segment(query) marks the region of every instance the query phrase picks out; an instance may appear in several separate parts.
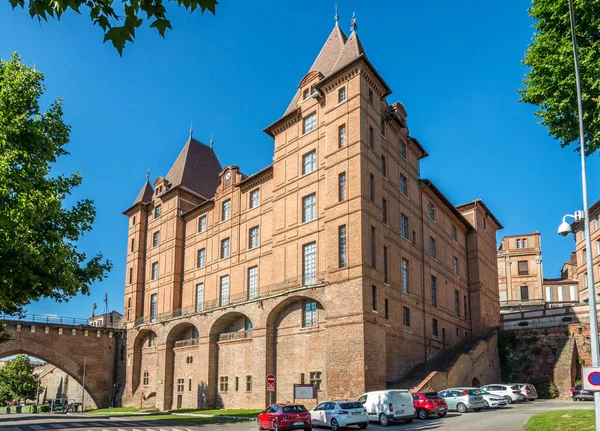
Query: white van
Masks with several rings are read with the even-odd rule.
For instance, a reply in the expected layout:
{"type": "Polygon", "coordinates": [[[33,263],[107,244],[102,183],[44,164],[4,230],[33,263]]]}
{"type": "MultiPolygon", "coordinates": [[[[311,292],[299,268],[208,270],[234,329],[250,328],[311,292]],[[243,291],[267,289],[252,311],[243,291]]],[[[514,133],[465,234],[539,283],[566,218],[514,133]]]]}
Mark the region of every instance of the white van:
{"type": "Polygon", "coordinates": [[[362,403],[366,409],[370,421],[377,421],[383,426],[387,426],[392,421],[404,420],[407,423],[411,423],[415,417],[415,410],[412,396],[409,390],[400,389],[396,390],[387,390],[370,392],[366,393],[359,397],[358,401],[362,403]]]}

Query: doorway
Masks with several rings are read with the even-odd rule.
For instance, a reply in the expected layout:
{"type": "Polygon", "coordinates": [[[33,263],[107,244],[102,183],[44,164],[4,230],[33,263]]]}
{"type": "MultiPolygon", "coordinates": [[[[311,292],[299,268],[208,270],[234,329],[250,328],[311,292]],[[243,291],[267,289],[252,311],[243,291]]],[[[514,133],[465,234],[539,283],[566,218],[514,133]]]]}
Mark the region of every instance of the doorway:
{"type": "Polygon", "coordinates": [[[478,378],[474,377],[472,380],[472,385],[470,386],[474,387],[478,387],[477,388],[481,387],[480,380],[479,382],[478,378]]]}
{"type": "Polygon", "coordinates": [[[182,395],[180,394],[178,395],[177,396],[177,409],[181,409],[182,407],[182,395]]]}

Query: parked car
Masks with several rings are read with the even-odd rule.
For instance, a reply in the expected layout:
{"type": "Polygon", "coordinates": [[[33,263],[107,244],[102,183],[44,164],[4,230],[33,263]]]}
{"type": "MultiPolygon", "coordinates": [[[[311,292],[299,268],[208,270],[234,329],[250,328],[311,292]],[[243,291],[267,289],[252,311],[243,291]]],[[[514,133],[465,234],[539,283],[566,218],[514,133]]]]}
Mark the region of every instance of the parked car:
{"type": "Polygon", "coordinates": [[[413,402],[416,412],[417,417],[424,420],[431,414],[437,414],[439,418],[446,416],[448,409],[447,402],[435,392],[428,392],[426,393],[413,393],[413,402]]]}
{"type": "Polygon", "coordinates": [[[520,389],[516,385],[502,384],[492,384],[481,387],[480,389],[484,390],[494,395],[501,396],[506,400],[508,404],[519,401],[525,401],[527,398],[522,393],[520,389]]]}
{"type": "Polygon", "coordinates": [[[363,429],[368,426],[369,420],[366,409],[359,401],[327,401],[320,404],[310,411],[312,426],[324,426],[331,427],[332,431],[337,431],[340,427],[345,427],[349,425],[356,425],[363,429]]]}
{"type": "Polygon", "coordinates": [[[279,431],[298,429],[303,429],[306,431],[310,431],[312,428],[311,415],[304,406],[299,404],[278,403],[270,406],[264,411],[259,414],[257,420],[257,425],[259,430],[266,429],[268,430],[279,431]]]}
{"type": "Polygon", "coordinates": [[[533,401],[538,398],[538,395],[536,389],[533,385],[526,383],[510,383],[510,385],[512,385],[517,386],[522,393],[529,401],[533,401]]]}
{"type": "Polygon", "coordinates": [[[409,390],[400,389],[396,390],[388,390],[369,392],[360,396],[358,400],[367,410],[369,421],[377,421],[383,426],[387,426],[391,422],[401,420],[407,423],[411,423],[415,416],[415,410],[412,396],[409,390]]]}
{"type": "Polygon", "coordinates": [[[583,389],[581,386],[576,386],[572,394],[573,400],[573,401],[584,400],[589,400],[593,401],[594,399],[594,393],[583,389]]]}
{"type": "Polygon", "coordinates": [[[482,396],[475,390],[446,389],[438,393],[439,396],[443,397],[448,406],[448,410],[455,410],[461,413],[466,413],[469,409],[477,412],[485,408],[485,403],[482,396]]]}
{"type": "Polygon", "coordinates": [[[496,395],[490,393],[482,389],[474,387],[463,387],[459,388],[450,388],[450,389],[462,391],[465,390],[473,390],[478,392],[483,398],[486,408],[494,408],[503,407],[507,405],[507,401],[503,397],[496,395]]]}

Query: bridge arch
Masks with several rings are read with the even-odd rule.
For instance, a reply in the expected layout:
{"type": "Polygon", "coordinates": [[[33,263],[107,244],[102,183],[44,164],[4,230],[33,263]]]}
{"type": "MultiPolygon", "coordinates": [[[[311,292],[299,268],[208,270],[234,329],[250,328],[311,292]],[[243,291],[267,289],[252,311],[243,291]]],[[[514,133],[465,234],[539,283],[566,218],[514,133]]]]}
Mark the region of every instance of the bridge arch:
{"type": "Polygon", "coordinates": [[[150,394],[156,395],[156,388],[157,378],[150,378],[150,370],[155,371],[157,367],[157,334],[153,331],[149,329],[143,329],[139,331],[134,340],[134,345],[132,367],[132,383],[133,393],[136,393],[142,383],[144,388],[143,393],[140,394],[141,400],[140,404],[145,407],[154,407],[153,400],[148,400],[153,397],[150,394]],[[148,376],[143,376],[142,373],[148,373],[148,376]]]}
{"type": "MultiPolygon", "coordinates": [[[[83,355],[81,355],[81,361],[76,361],[69,357],[55,350],[34,341],[18,338],[5,343],[0,343],[0,358],[10,357],[19,354],[24,354],[38,358],[58,368],[63,371],[80,385],[83,383],[83,355]]],[[[93,380],[86,380],[85,391],[88,395],[98,407],[102,406],[100,397],[96,395],[99,389],[93,380]]],[[[86,373],[90,370],[86,369],[86,373]]]]}

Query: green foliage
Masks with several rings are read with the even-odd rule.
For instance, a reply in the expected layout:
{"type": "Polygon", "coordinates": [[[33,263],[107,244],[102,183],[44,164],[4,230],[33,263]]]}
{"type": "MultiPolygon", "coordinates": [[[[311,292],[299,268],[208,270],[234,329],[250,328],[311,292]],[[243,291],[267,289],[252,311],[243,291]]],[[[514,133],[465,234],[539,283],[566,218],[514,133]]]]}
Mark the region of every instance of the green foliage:
{"type": "MultiPolygon", "coordinates": [[[[518,90],[521,95],[520,101],[532,104],[539,108],[535,114],[548,129],[549,135],[558,140],[563,148],[578,140],[579,132],[575,74],[572,47],[568,0],[533,0],[529,12],[534,21],[535,34],[532,42],[527,49],[523,64],[531,68],[524,80],[525,89],[518,90]]],[[[600,148],[600,107],[598,103],[600,96],[600,19],[597,12],[600,8],[600,0],[575,0],[576,30],[580,69],[585,130],[586,154],[590,155],[600,148]]]]}
{"type": "Polygon", "coordinates": [[[122,0],[118,2],[111,0],[28,0],[26,7],[25,0],[8,0],[13,7],[27,8],[31,17],[40,20],[47,20],[49,16],[58,19],[69,10],[81,14],[82,7],[88,10],[93,24],[98,25],[104,31],[104,42],[111,41],[113,45],[121,55],[126,42],[132,42],[136,35],[136,31],[143,23],[145,18],[150,24],[149,28],[155,28],[163,38],[167,29],[173,29],[167,17],[165,5],[172,1],[192,12],[199,8],[202,13],[209,11],[214,15],[218,0],[153,0],[144,1],[136,0],[122,0]]]}
{"type": "Polygon", "coordinates": [[[45,413],[50,412],[50,406],[48,404],[44,404],[44,405],[37,406],[39,407],[39,412],[41,413],[45,413]]]}
{"type": "Polygon", "coordinates": [[[552,381],[544,380],[546,381],[534,381],[530,382],[535,386],[537,392],[540,399],[554,399],[559,396],[559,392],[556,384],[552,381]]]}
{"type": "Polygon", "coordinates": [[[586,362],[584,358],[578,358],[578,364],[582,366],[585,366],[586,364],[586,362]]]}
{"type": "Polygon", "coordinates": [[[26,399],[34,399],[36,395],[36,390],[37,382],[33,372],[33,367],[30,362],[29,358],[25,355],[18,355],[3,366],[0,371],[0,402],[5,403],[6,401],[26,399]]]}
{"type": "Polygon", "coordinates": [[[574,385],[575,387],[579,387],[583,385],[581,384],[583,384],[581,379],[577,379],[576,381],[575,379],[574,385]]]}
{"type": "Polygon", "coordinates": [[[76,243],[85,231],[90,231],[95,217],[93,202],[87,199],[76,202],[72,208],[63,208],[63,202],[82,181],[81,174],[50,176],[53,165],[59,157],[68,154],[64,147],[69,142],[70,127],[63,122],[62,102],[56,99],[47,111],[40,110],[39,100],[44,93],[43,74],[35,69],[25,66],[16,53],[9,62],[0,59],[0,312],[8,314],[20,314],[29,303],[44,298],[50,298],[59,302],[65,301],[80,293],[88,294],[91,283],[104,278],[112,265],[99,254],[90,259],[77,248],[76,243]]]}

